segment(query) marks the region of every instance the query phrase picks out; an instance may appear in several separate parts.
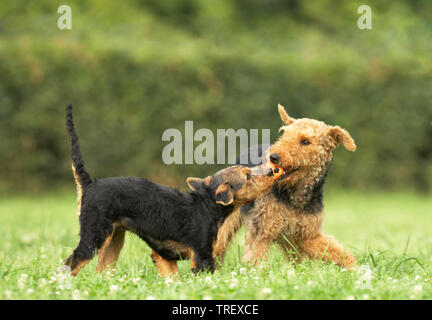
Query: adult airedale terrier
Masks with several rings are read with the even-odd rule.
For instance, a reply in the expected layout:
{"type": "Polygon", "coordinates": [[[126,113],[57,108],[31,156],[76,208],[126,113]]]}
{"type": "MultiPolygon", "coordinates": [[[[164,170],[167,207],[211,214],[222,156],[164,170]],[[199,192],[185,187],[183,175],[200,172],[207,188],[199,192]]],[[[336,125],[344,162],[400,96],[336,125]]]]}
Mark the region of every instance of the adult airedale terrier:
{"type": "Polygon", "coordinates": [[[243,259],[253,264],[257,263],[267,256],[269,245],[275,242],[282,248],[287,257],[299,261],[305,258],[316,258],[332,262],[345,267],[353,267],[357,264],[355,257],[333,238],[322,233],[323,214],[323,188],[327,173],[333,157],[333,150],[341,143],[348,151],[355,151],[356,145],[347,131],[337,126],[330,126],[321,121],[306,118],[300,119],[295,119],[289,116],[280,104],[278,110],[284,124],[281,128],[283,135],[264,153],[271,163],[283,169],[284,173],[274,184],[271,191],[258,198],[251,204],[247,204],[227,218],[219,231],[214,253],[218,257],[222,259],[230,240],[243,221],[247,229],[245,251],[243,259]]]}
{"type": "Polygon", "coordinates": [[[97,250],[99,256],[98,271],[116,262],[122,249],[126,230],[135,233],[151,247],[153,260],[160,274],[167,275],[177,272],[177,261],[184,256],[191,257],[193,271],[214,271],[215,264],[212,252],[219,227],[230,214],[245,202],[252,201],[263,192],[271,189],[274,180],[269,171],[261,167],[249,168],[234,166],[224,169],[205,179],[189,178],[188,183],[195,191],[185,193],[152,182],[144,178],[130,177],[121,177],[98,179],[92,179],[85,168],[72,115],[72,105],[67,107],[66,123],[72,149],[72,167],[78,190],[78,210],[80,225],[80,239],[78,245],[71,255],[66,259],[65,264],[75,276],[92,258],[97,250]]]}

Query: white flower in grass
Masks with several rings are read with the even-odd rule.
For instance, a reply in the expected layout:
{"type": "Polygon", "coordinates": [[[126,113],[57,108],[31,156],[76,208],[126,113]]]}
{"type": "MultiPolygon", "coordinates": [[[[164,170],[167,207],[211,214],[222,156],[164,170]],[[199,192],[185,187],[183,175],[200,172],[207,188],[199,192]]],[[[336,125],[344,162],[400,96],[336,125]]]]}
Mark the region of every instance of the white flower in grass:
{"type": "Polygon", "coordinates": [[[314,282],[312,281],[308,281],[307,284],[307,286],[313,286],[314,284],[314,282]]]}
{"type": "Polygon", "coordinates": [[[79,300],[80,296],[79,290],[76,290],[76,289],[72,291],[72,299],[75,300],[79,300]]]}
{"type": "Polygon", "coordinates": [[[89,294],[87,290],[83,292],[84,296],[88,296],[89,294]]]}
{"type": "Polygon", "coordinates": [[[420,280],[422,278],[418,275],[413,279],[416,281],[420,280]]]}
{"type": "Polygon", "coordinates": [[[234,277],[238,276],[237,275],[237,273],[235,272],[231,272],[231,276],[234,277]]]}
{"type": "Polygon", "coordinates": [[[353,296],[349,296],[344,300],[355,300],[355,297],[353,296]]]}
{"type": "Polygon", "coordinates": [[[243,267],[239,269],[240,274],[245,274],[247,271],[247,269],[243,267]]]}
{"type": "Polygon", "coordinates": [[[39,280],[39,287],[42,287],[46,285],[47,283],[46,279],[44,278],[43,278],[39,280]]]}
{"type": "Polygon", "coordinates": [[[361,266],[357,272],[357,275],[358,273],[359,277],[355,284],[356,288],[364,289],[367,288],[371,288],[372,285],[371,284],[373,276],[372,271],[369,266],[370,265],[364,265],[362,266],[361,266]]]}
{"type": "Polygon", "coordinates": [[[271,294],[272,292],[273,291],[269,288],[263,288],[261,292],[262,294],[267,295],[271,294]]]}
{"type": "Polygon", "coordinates": [[[212,300],[212,297],[210,296],[205,296],[204,295],[203,300],[212,300]]]}
{"type": "Polygon", "coordinates": [[[111,285],[110,288],[110,292],[113,293],[117,292],[119,288],[117,285],[111,285]]]}
{"type": "Polygon", "coordinates": [[[369,295],[368,294],[364,294],[362,298],[364,299],[362,300],[369,300],[369,295]]]}
{"type": "Polygon", "coordinates": [[[71,289],[72,285],[72,279],[71,274],[69,271],[65,270],[61,270],[53,274],[55,275],[51,277],[50,282],[51,283],[57,282],[59,291],[60,290],[69,289],[71,289]]]}
{"type": "Polygon", "coordinates": [[[422,285],[416,285],[415,287],[414,285],[413,292],[416,294],[418,294],[422,292],[422,285]]]}
{"type": "Polygon", "coordinates": [[[27,294],[32,294],[34,291],[34,289],[30,288],[28,289],[27,290],[27,294]]]}
{"type": "Polygon", "coordinates": [[[295,271],[293,270],[289,270],[287,273],[288,278],[291,278],[295,276],[295,271]]]}
{"type": "Polygon", "coordinates": [[[238,280],[237,278],[233,278],[231,281],[230,286],[229,284],[229,288],[234,288],[238,286],[238,280]]]}
{"type": "Polygon", "coordinates": [[[343,272],[347,272],[347,269],[345,268],[343,268],[339,271],[343,272]]]}
{"type": "Polygon", "coordinates": [[[294,290],[298,290],[299,288],[299,286],[297,285],[293,287],[294,290]]]}
{"type": "Polygon", "coordinates": [[[27,274],[21,274],[20,278],[18,280],[18,288],[22,290],[23,289],[24,289],[28,276],[27,274]]]}
{"type": "Polygon", "coordinates": [[[212,282],[212,278],[210,276],[206,276],[208,277],[205,277],[205,282],[207,283],[211,283],[212,282]]]}
{"type": "Polygon", "coordinates": [[[7,290],[4,292],[6,299],[11,299],[12,297],[12,292],[9,290],[7,290]]]}
{"type": "Polygon", "coordinates": [[[139,278],[133,278],[132,281],[135,285],[139,283],[141,279],[139,278]]]}
{"type": "Polygon", "coordinates": [[[169,285],[175,281],[171,278],[167,278],[165,281],[165,284],[168,285],[169,285]]]}
{"type": "Polygon", "coordinates": [[[157,299],[153,296],[149,296],[145,299],[148,300],[154,300],[157,299]]]}

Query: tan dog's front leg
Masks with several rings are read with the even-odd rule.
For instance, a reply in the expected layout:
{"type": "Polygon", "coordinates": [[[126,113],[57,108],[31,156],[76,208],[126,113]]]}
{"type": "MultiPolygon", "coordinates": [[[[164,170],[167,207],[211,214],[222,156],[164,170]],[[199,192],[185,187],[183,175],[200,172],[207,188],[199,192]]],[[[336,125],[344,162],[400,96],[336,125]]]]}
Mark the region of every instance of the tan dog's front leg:
{"type": "Polygon", "coordinates": [[[320,234],[314,238],[303,241],[300,245],[302,250],[309,258],[314,259],[321,259],[328,262],[333,262],[340,266],[345,267],[350,269],[354,269],[358,266],[355,258],[349,251],[345,250],[341,244],[331,237],[323,234],[320,234]]]}
{"type": "MultiPolygon", "coordinates": [[[[255,239],[253,243],[247,243],[244,254],[242,259],[244,263],[248,263],[251,265],[259,265],[263,261],[267,259],[268,255],[269,248],[274,239],[267,237],[260,237],[255,239]]],[[[251,238],[248,235],[247,238],[251,238]]]]}

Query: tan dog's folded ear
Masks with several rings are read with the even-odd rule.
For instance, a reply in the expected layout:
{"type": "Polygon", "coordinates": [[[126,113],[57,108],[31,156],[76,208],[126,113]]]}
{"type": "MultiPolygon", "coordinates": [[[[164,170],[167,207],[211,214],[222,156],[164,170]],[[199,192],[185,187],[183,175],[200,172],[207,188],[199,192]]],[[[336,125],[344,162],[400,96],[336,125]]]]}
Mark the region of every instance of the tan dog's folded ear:
{"type": "Polygon", "coordinates": [[[285,109],[282,105],[278,104],[278,111],[282,120],[285,125],[289,125],[294,122],[295,122],[295,119],[289,116],[285,110],[285,109]]]}
{"type": "Polygon", "coordinates": [[[354,141],[350,135],[346,130],[341,128],[338,126],[331,126],[330,129],[329,134],[331,137],[336,143],[336,145],[342,143],[345,148],[350,151],[355,151],[356,149],[356,145],[354,141]]]}
{"type": "Polygon", "coordinates": [[[190,189],[194,191],[203,186],[204,184],[204,179],[192,177],[188,177],[186,181],[190,189]]]}
{"type": "Polygon", "coordinates": [[[221,184],[216,190],[216,203],[226,206],[232,203],[233,201],[233,193],[230,186],[227,184],[221,184]]]}

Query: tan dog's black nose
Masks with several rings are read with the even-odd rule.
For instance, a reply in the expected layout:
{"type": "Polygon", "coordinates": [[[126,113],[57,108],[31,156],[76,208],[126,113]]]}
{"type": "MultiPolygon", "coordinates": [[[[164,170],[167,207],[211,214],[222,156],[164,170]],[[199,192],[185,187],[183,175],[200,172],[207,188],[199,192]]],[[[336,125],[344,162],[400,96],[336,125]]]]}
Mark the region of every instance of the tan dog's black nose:
{"type": "Polygon", "coordinates": [[[270,156],[270,160],[273,164],[277,164],[280,160],[280,156],[277,154],[271,154],[270,156]]]}

